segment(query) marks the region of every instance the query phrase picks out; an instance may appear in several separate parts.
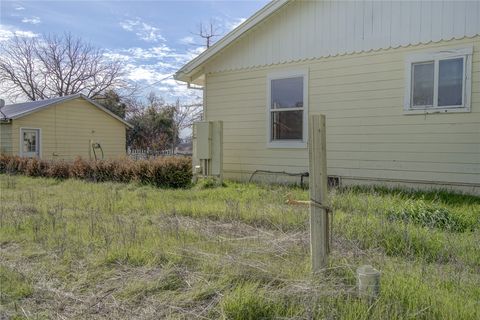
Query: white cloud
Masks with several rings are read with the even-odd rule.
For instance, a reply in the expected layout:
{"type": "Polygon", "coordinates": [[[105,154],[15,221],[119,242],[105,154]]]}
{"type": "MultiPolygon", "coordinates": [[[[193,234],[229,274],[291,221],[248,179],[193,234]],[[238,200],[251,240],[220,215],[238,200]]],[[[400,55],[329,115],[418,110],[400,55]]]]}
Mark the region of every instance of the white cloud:
{"type": "Polygon", "coordinates": [[[165,43],[148,48],[133,47],[107,52],[105,55],[110,58],[115,59],[119,59],[125,63],[126,78],[141,87],[146,94],[150,91],[155,91],[165,98],[166,101],[174,101],[178,98],[185,102],[190,102],[197,101],[201,94],[196,90],[191,90],[186,87],[186,84],[178,82],[173,79],[173,75],[179,68],[202,52],[205,49],[201,47],[196,48],[192,48],[186,51],[178,51],[169,47],[165,43]]]}
{"type": "Polygon", "coordinates": [[[113,52],[105,52],[104,55],[106,57],[109,59],[114,60],[118,60],[123,62],[127,62],[132,59],[131,58],[129,55],[121,54],[123,53],[113,52]]]}
{"type": "Polygon", "coordinates": [[[231,20],[225,21],[225,28],[226,28],[228,32],[234,29],[239,26],[248,19],[244,18],[236,18],[231,20]]]}
{"type": "Polygon", "coordinates": [[[115,54],[119,54],[130,59],[140,60],[161,59],[165,57],[170,55],[172,49],[163,44],[155,47],[147,48],[134,47],[120,50],[115,54]]]}
{"type": "Polygon", "coordinates": [[[10,39],[14,37],[15,35],[19,37],[33,38],[38,36],[38,34],[28,30],[22,30],[12,26],[0,24],[0,41],[5,41],[10,39]]]}
{"type": "Polygon", "coordinates": [[[130,69],[127,76],[127,79],[134,81],[146,80],[148,82],[155,80],[155,73],[150,70],[149,70],[144,67],[140,66],[128,65],[129,69],[130,69]]]}
{"type": "Polygon", "coordinates": [[[107,52],[106,55],[109,57],[119,59],[123,61],[135,61],[141,63],[156,64],[161,63],[165,67],[169,66],[173,68],[178,68],[204,51],[204,47],[198,47],[192,48],[184,52],[179,52],[163,44],[157,46],[148,48],[132,47],[130,48],[107,52]]]}
{"type": "Polygon", "coordinates": [[[22,6],[20,5],[15,5],[14,9],[18,11],[24,10],[26,9],[22,6]]]}
{"type": "MultiPolygon", "coordinates": [[[[173,79],[173,74],[185,64],[205,50],[200,46],[193,46],[187,50],[180,50],[172,48],[166,44],[166,40],[161,34],[159,29],[146,23],[139,18],[121,21],[120,26],[125,30],[134,33],[141,39],[145,41],[155,43],[150,47],[135,47],[113,50],[106,53],[106,56],[113,59],[119,59],[125,63],[126,79],[136,83],[144,94],[153,91],[158,93],[167,101],[173,101],[179,98],[183,101],[188,102],[198,101],[200,94],[198,90],[191,90],[187,88],[186,84],[178,82],[173,79]]],[[[191,36],[187,36],[176,41],[177,43],[190,44],[194,44],[194,38],[191,36]]]]}
{"type": "Polygon", "coordinates": [[[30,18],[24,17],[22,20],[23,23],[27,23],[37,25],[35,24],[39,24],[41,23],[41,19],[38,17],[32,17],[30,18]]]}
{"type": "Polygon", "coordinates": [[[148,42],[154,42],[165,41],[165,38],[160,34],[160,29],[148,24],[144,22],[139,18],[133,20],[129,19],[121,22],[120,25],[123,29],[130,32],[134,32],[141,40],[148,42]]]}
{"type": "Polygon", "coordinates": [[[195,41],[193,37],[191,36],[187,36],[185,37],[180,39],[179,42],[179,43],[187,45],[191,45],[195,43],[195,41]]]}
{"type": "Polygon", "coordinates": [[[188,50],[187,55],[188,55],[190,60],[194,58],[200,54],[204,51],[205,51],[205,48],[202,46],[200,46],[193,49],[188,50]]]}
{"type": "Polygon", "coordinates": [[[156,70],[155,66],[149,65],[140,65],[140,66],[132,64],[128,64],[126,67],[127,71],[127,79],[134,81],[145,81],[149,84],[159,81],[169,76],[169,74],[161,74],[160,70],[156,70]]]}

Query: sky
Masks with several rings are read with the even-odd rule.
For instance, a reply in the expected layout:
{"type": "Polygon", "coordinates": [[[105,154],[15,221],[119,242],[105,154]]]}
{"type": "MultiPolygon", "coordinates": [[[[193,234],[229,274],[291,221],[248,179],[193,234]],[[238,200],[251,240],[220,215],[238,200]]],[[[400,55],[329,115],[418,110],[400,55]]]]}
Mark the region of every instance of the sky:
{"type": "Polygon", "coordinates": [[[147,1],[96,1],[92,0],[76,1],[43,1],[39,0],[21,1],[0,0],[0,42],[7,40],[13,36],[36,37],[41,34],[60,34],[67,32],[84,40],[103,50],[108,58],[120,59],[124,62],[127,78],[137,84],[145,94],[153,91],[170,103],[178,98],[185,102],[198,101],[201,95],[198,90],[187,89],[185,84],[175,81],[172,76],[174,72],[205,49],[203,40],[197,35],[200,23],[208,24],[212,20],[217,27],[219,34],[226,34],[269,2],[268,0],[218,1],[153,0],[147,1]]]}

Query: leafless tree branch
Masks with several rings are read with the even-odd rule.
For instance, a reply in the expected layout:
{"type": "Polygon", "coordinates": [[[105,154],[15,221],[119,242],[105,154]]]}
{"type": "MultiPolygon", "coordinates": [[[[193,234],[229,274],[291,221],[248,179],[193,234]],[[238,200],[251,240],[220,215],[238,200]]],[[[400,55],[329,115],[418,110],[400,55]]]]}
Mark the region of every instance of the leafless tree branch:
{"type": "Polygon", "coordinates": [[[10,40],[0,44],[0,80],[4,92],[12,101],[20,97],[30,100],[36,100],[79,93],[83,93],[91,98],[96,98],[108,90],[120,90],[130,86],[123,79],[123,68],[120,61],[109,59],[104,55],[103,51],[96,48],[84,41],[69,34],[59,35],[49,35],[38,38],[27,38],[15,37],[10,40]]]}

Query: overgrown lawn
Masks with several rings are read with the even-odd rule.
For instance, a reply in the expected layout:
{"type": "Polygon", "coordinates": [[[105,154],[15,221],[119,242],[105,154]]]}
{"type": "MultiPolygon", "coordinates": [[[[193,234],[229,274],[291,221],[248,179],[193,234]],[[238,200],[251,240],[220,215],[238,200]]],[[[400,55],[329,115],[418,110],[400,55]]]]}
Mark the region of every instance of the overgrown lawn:
{"type": "Polygon", "coordinates": [[[331,191],[330,197],[333,214],[333,241],[329,269],[314,277],[310,271],[308,224],[308,207],[287,205],[286,199],[308,200],[308,192],[299,188],[232,183],[228,181],[225,187],[211,188],[202,183],[192,189],[166,190],[133,184],[102,183],[0,175],[0,317],[36,318],[181,319],[450,319],[480,319],[480,198],[443,192],[416,192],[401,190],[355,188],[331,191]],[[381,294],[375,302],[369,303],[357,298],[355,269],[362,264],[370,264],[382,271],[381,294]]]}

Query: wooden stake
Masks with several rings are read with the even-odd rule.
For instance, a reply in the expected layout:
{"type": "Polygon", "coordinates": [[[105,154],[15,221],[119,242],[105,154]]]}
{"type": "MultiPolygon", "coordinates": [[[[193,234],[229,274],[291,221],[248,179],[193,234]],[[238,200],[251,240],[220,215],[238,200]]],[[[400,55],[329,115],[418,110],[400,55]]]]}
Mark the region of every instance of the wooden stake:
{"type": "Polygon", "coordinates": [[[327,257],[329,252],[329,221],[327,209],[327,176],[326,153],[326,136],[325,115],[311,115],[309,118],[309,137],[308,141],[309,149],[309,177],[310,203],[310,230],[311,252],[312,266],[313,272],[317,272],[326,267],[328,263],[327,257]]]}

